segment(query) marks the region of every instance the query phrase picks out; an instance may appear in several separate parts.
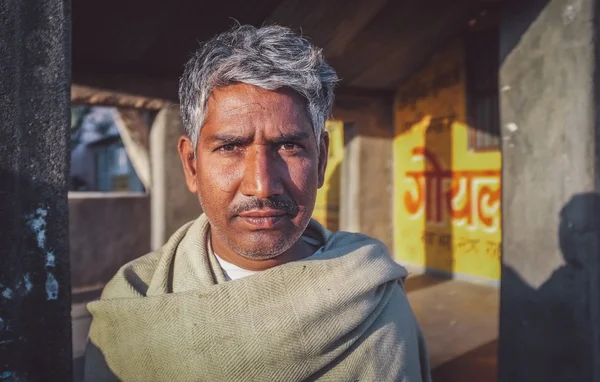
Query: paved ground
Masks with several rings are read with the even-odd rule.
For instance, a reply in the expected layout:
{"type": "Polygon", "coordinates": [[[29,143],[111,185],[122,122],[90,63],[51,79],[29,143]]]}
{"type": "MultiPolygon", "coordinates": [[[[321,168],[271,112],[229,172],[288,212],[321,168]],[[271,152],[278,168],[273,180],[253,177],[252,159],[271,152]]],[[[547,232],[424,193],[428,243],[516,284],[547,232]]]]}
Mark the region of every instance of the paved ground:
{"type": "Polygon", "coordinates": [[[406,286],[409,299],[426,337],[432,369],[433,382],[495,382],[497,378],[497,354],[496,350],[498,333],[499,292],[497,288],[459,281],[444,279],[428,275],[417,275],[409,277],[406,286]]]}
{"type": "Polygon", "coordinates": [[[86,308],[86,303],[99,297],[101,290],[96,290],[83,293],[74,293],[72,298],[73,302],[71,311],[72,323],[72,333],[74,378],[74,382],[79,382],[83,380],[83,365],[85,348],[90,324],[91,324],[91,317],[86,308]]]}
{"type": "MultiPolygon", "coordinates": [[[[498,327],[499,292],[497,288],[441,278],[428,275],[414,275],[409,277],[406,287],[409,299],[426,337],[432,368],[433,382],[496,382],[496,354],[498,327]]],[[[75,382],[79,382],[82,375],[82,363],[87,333],[91,319],[85,308],[85,301],[96,296],[88,295],[75,300],[72,308],[73,330],[73,346],[75,373],[75,382]]]]}

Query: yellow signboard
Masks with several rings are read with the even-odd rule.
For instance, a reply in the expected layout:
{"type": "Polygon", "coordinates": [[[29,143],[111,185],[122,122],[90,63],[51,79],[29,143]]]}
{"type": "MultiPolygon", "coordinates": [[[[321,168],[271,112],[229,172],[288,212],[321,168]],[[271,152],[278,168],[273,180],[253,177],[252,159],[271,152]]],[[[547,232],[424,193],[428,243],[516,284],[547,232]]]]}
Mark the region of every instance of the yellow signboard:
{"type": "Polygon", "coordinates": [[[344,146],[343,121],[330,120],[326,122],[326,129],[329,134],[330,140],[327,169],[326,170],[324,184],[322,188],[318,190],[316,202],[313,217],[328,229],[334,231],[339,229],[340,190],[341,173],[341,165],[344,155],[344,146]]]}
{"type": "Polygon", "coordinates": [[[396,102],[394,150],[395,201],[394,222],[395,257],[398,261],[443,271],[497,280],[500,276],[500,249],[501,237],[500,214],[500,191],[501,155],[499,151],[476,152],[468,150],[469,127],[465,124],[466,105],[463,46],[457,42],[433,59],[429,65],[405,84],[398,92],[396,102]]]}

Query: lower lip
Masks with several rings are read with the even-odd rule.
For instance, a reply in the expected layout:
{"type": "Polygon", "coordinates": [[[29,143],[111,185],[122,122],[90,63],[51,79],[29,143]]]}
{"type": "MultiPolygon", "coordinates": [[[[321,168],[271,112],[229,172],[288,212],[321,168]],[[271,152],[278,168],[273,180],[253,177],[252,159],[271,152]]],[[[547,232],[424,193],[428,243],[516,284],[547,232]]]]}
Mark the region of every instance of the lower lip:
{"type": "Polygon", "coordinates": [[[255,229],[271,229],[277,226],[283,219],[285,215],[279,215],[275,216],[257,217],[241,216],[237,217],[246,224],[249,225],[255,229]]]}

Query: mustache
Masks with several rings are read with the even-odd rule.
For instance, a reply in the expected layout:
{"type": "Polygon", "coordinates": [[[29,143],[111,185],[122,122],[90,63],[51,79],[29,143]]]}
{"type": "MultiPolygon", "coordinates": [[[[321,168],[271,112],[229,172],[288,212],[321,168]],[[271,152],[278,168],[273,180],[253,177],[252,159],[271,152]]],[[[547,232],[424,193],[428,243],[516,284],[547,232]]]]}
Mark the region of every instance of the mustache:
{"type": "Polygon", "coordinates": [[[294,202],[290,200],[265,199],[251,198],[253,199],[248,199],[235,206],[232,211],[233,214],[238,214],[247,211],[254,210],[271,209],[284,211],[289,214],[294,215],[298,213],[298,205],[294,202]]]}

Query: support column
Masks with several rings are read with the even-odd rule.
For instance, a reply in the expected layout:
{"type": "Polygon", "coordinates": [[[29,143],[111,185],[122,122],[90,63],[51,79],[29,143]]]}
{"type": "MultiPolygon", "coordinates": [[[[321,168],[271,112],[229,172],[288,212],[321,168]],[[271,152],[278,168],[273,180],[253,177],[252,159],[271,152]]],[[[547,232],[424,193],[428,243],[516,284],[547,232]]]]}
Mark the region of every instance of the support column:
{"type": "Polygon", "coordinates": [[[70,21],[70,0],[6,0],[0,2],[0,113],[2,119],[0,126],[0,280],[0,381],[68,381],[72,379],[69,258],[68,247],[68,216],[67,187],[69,151],[70,21]]]}
{"type": "Polygon", "coordinates": [[[393,112],[393,92],[388,95],[353,95],[337,94],[333,115],[333,119],[345,121],[345,153],[341,168],[341,195],[340,230],[359,232],[379,239],[388,247],[389,253],[393,256],[393,157],[392,152],[393,112]]]}
{"type": "Polygon", "coordinates": [[[597,9],[595,0],[536,0],[532,1],[514,1],[508,4],[501,25],[501,67],[500,78],[503,149],[503,270],[501,284],[500,341],[499,358],[500,382],[600,381],[600,193],[600,156],[598,116],[598,45],[595,29],[597,9]]]}
{"type": "Polygon", "coordinates": [[[171,235],[184,224],[197,218],[202,212],[197,196],[189,191],[186,185],[183,169],[177,150],[178,139],[184,132],[178,107],[173,106],[160,111],[156,117],[150,132],[150,143],[152,178],[151,207],[151,245],[153,250],[162,246],[171,235]]]}

